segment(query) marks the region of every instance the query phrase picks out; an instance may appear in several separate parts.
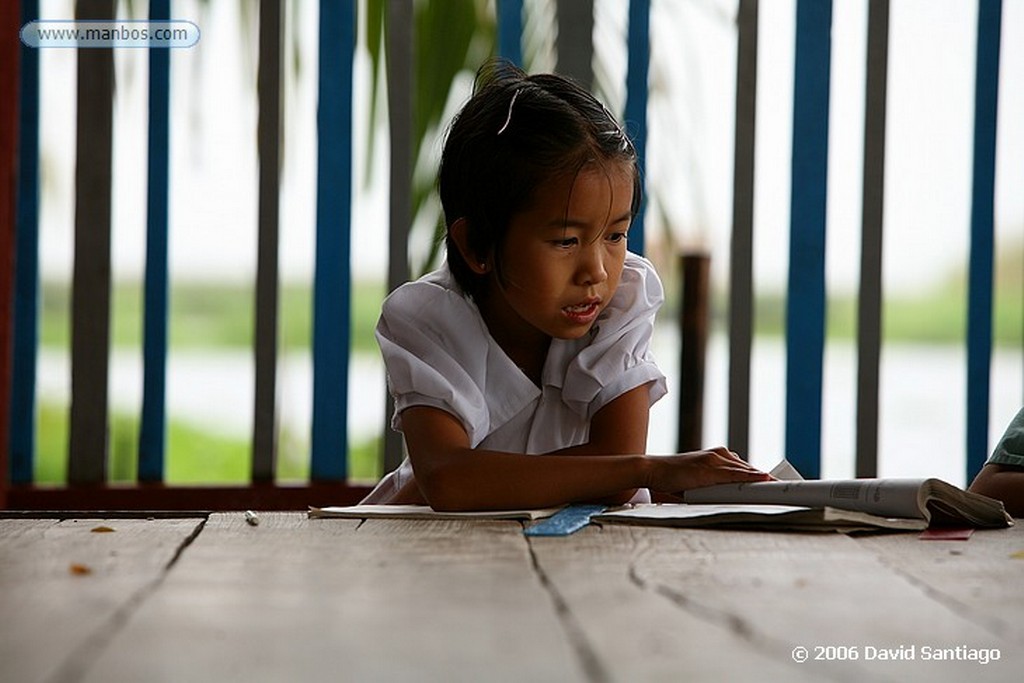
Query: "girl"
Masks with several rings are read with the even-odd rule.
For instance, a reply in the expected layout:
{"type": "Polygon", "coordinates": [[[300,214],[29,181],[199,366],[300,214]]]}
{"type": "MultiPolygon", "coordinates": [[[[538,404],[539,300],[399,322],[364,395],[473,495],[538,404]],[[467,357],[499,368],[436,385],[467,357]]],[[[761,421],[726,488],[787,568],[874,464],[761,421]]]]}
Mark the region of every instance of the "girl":
{"type": "Polygon", "coordinates": [[[626,236],[642,197],[635,148],[609,113],[595,98],[566,79],[552,75],[529,75],[502,62],[492,62],[480,69],[474,93],[450,127],[440,166],[439,191],[446,224],[446,264],[439,270],[397,289],[384,303],[377,334],[396,408],[392,427],[403,432],[409,456],[370,493],[363,503],[426,503],[439,511],[532,508],[579,501],[638,502],[649,500],[648,488],[669,493],[716,483],[769,479],[724,448],[659,458],[645,455],[649,407],[666,393],[665,379],[649,352],[655,314],[664,299],[661,284],[650,262],[626,251],[626,236]]]}

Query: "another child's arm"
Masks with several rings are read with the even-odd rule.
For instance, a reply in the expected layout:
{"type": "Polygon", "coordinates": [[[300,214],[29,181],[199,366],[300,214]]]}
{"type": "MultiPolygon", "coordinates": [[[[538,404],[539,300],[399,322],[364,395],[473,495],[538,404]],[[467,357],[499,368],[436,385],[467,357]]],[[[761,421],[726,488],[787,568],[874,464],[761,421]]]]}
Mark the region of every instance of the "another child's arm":
{"type": "Polygon", "coordinates": [[[645,385],[622,395],[601,409],[592,419],[590,443],[541,456],[469,448],[469,439],[461,423],[449,413],[433,407],[411,407],[402,412],[403,429],[418,484],[427,503],[439,510],[471,510],[545,507],[575,501],[612,499],[619,500],[641,486],[668,493],[727,481],[757,481],[769,478],[724,449],[654,457],[643,455],[646,439],[648,402],[645,385]]]}
{"type": "Polygon", "coordinates": [[[1011,421],[988,461],[971,484],[969,490],[1003,501],[1008,512],[1015,517],[1024,517],[1024,408],[1022,408],[1011,421]]]}
{"type": "Polygon", "coordinates": [[[988,463],[982,469],[971,484],[968,490],[978,493],[1003,501],[1008,513],[1015,517],[1024,517],[1024,468],[1011,465],[995,463],[988,463]]]}

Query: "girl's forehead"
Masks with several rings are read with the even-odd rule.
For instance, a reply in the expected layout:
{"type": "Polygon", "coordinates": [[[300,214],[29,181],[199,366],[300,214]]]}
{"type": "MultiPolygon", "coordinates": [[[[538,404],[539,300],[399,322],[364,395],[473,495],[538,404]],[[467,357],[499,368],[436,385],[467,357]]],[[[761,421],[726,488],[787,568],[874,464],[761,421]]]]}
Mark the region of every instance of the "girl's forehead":
{"type": "Polygon", "coordinates": [[[633,167],[629,164],[618,162],[589,162],[573,172],[554,175],[539,184],[525,210],[554,210],[563,214],[573,209],[586,207],[597,201],[603,204],[624,204],[627,208],[631,205],[633,189],[633,167]]]}

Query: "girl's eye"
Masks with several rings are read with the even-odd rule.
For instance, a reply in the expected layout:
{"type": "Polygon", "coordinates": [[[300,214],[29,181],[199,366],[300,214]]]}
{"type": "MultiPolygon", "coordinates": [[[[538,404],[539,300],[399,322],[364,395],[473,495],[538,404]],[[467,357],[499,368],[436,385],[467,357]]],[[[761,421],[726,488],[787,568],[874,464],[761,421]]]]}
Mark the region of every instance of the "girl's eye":
{"type": "Polygon", "coordinates": [[[553,241],[554,245],[559,247],[566,248],[571,247],[576,245],[578,240],[574,237],[570,237],[572,238],[567,238],[553,241]]]}
{"type": "Polygon", "coordinates": [[[613,243],[619,243],[627,239],[627,233],[623,232],[616,232],[612,233],[608,236],[608,240],[613,243]]]}

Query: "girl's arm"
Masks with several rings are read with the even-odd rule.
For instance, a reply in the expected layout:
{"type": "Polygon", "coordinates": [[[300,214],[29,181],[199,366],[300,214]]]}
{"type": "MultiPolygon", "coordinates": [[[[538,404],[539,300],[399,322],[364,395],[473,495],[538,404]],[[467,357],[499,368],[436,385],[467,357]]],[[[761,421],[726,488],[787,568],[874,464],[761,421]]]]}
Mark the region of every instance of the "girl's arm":
{"type": "Polygon", "coordinates": [[[452,415],[440,409],[422,406],[409,408],[402,412],[403,430],[419,489],[428,503],[437,510],[474,510],[546,507],[571,502],[616,498],[642,487],[671,492],[723,482],[764,480],[768,477],[724,449],[669,456],[643,456],[647,427],[647,387],[640,387],[617,398],[595,414],[591,424],[591,439],[588,444],[541,456],[472,449],[462,424],[452,415]]]}
{"type": "MultiPolygon", "coordinates": [[[[650,402],[649,398],[651,381],[615,398],[596,413],[590,424],[588,443],[553,451],[558,455],[581,455],[598,456],[640,454],[645,453],[648,433],[650,402]]],[[[634,497],[637,488],[633,487],[619,492],[613,495],[602,497],[595,502],[617,505],[625,504],[634,497]]]]}

